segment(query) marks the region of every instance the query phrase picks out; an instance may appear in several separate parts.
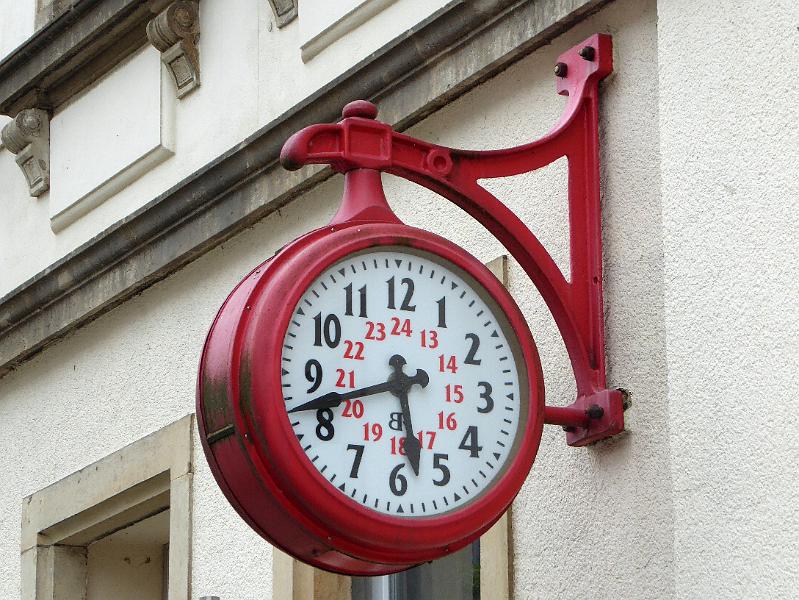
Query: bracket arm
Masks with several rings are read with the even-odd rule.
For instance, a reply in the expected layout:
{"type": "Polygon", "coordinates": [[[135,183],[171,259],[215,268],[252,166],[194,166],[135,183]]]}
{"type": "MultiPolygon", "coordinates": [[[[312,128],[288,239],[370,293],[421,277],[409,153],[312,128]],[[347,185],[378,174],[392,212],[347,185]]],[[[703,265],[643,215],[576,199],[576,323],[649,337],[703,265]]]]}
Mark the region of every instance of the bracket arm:
{"type": "Polygon", "coordinates": [[[578,399],[568,408],[547,407],[546,422],[566,426],[568,445],[581,446],[618,434],[624,427],[625,391],[607,389],[605,360],[598,124],[599,81],[612,72],[612,41],[609,35],[596,34],[560,55],[555,68],[557,93],[569,97],[561,117],[548,133],[536,141],[516,147],[490,151],[459,150],[433,144],[393,131],[389,124],[376,121],[377,108],[367,101],[354,101],[345,106],[340,123],[312,125],[294,134],[285,144],[280,158],[284,167],[293,170],[307,164],[328,164],[338,172],[346,173],[358,169],[372,169],[397,175],[436,192],[466,211],[494,235],[518,262],[541,293],[563,337],[573,369],[578,399]],[[569,245],[571,253],[571,282],[567,280],[536,236],[506,205],[478,183],[482,179],[519,175],[542,167],[562,157],[568,158],[569,245]]]}

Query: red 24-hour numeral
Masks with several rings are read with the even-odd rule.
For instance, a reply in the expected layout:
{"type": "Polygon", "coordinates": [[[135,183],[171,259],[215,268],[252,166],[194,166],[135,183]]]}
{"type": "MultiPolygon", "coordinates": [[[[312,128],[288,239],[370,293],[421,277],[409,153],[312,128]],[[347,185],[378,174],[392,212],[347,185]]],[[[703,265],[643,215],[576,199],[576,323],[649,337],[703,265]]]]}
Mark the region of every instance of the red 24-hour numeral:
{"type": "Polygon", "coordinates": [[[447,358],[443,355],[439,355],[439,371],[443,373],[449,371],[454,374],[457,373],[457,364],[456,359],[454,355],[447,358]]]}
{"type": "Polygon", "coordinates": [[[464,395],[462,389],[462,384],[448,384],[445,386],[446,396],[446,402],[462,403],[464,399],[464,395]]]}
{"type": "Polygon", "coordinates": [[[391,335],[397,336],[401,335],[405,335],[407,337],[411,337],[412,333],[411,323],[409,319],[400,319],[396,317],[391,317],[391,319],[393,326],[391,331],[391,335]]]}
{"type": "Polygon", "coordinates": [[[384,323],[380,322],[375,322],[367,321],[366,324],[367,330],[365,338],[368,340],[378,341],[382,341],[386,339],[385,327],[384,323]]]}
{"type": "Polygon", "coordinates": [[[382,438],[383,430],[381,423],[368,423],[363,423],[364,441],[378,441],[382,438]]]}
{"type": "Polygon", "coordinates": [[[455,418],[455,413],[450,413],[445,416],[445,413],[442,411],[438,413],[438,428],[442,430],[446,429],[451,431],[457,429],[457,422],[455,418]]]}
{"type": "Polygon", "coordinates": [[[438,347],[438,335],[436,330],[421,330],[420,334],[421,340],[421,346],[426,347],[432,349],[438,347]]]}
{"type": "Polygon", "coordinates": [[[344,340],[345,350],[343,358],[347,359],[358,360],[364,360],[364,344],[361,342],[355,342],[348,340],[344,340]]]}
{"type": "MultiPolygon", "coordinates": [[[[429,449],[433,448],[436,436],[436,432],[430,431],[420,431],[415,435],[419,440],[421,447],[429,449]],[[425,445],[425,435],[427,438],[427,442],[425,445]]],[[[391,441],[391,455],[406,455],[405,446],[405,437],[392,436],[391,441]]]]}
{"type": "Polygon", "coordinates": [[[348,400],[350,399],[344,399],[345,404],[344,408],[342,412],[342,417],[349,418],[354,418],[358,419],[362,417],[364,413],[364,406],[361,400],[357,399],[353,401],[348,400]]]}
{"type": "Polygon", "coordinates": [[[396,438],[398,436],[392,436],[390,442],[391,440],[391,455],[406,455],[405,446],[405,437],[396,438]]]}
{"type": "Polygon", "coordinates": [[[335,386],[343,388],[347,387],[351,388],[355,388],[354,377],[354,371],[346,371],[342,369],[335,369],[338,376],[335,386]]]}
{"type": "Polygon", "coordinates": [[[426,447],[428,449],[432,449],[435,441],[436,436],[436,432],[430,431],[420,431],[417,435],[418,438],[422,447],[425,447],[424,437],[427,436],[428,441],[426,447]]]}

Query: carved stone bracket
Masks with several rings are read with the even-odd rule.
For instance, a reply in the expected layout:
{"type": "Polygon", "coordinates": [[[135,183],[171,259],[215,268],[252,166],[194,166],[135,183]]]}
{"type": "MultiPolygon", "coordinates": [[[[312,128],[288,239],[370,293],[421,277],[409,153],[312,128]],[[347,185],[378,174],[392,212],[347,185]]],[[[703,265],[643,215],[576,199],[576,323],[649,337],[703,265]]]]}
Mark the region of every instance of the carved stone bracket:
{"type": "Polygon", "coordinates": [[[200,71],[198,42],[199,34],[199,11],[197,2],[186,0],[178,0],[170,5],[146,25],[147,37],[154,47],[160,51],[162,61],[167,67],[176,85],[178,98],[182,98],[200,85],[200,71]]]}
{"type": "Polygon", "coordinates": [[[49,116],[46,111],[34,108],[21,110],[12,121],[6,124],[0,133],[3,143],[9,151],[16,155],[16,161],[22,170],[27,180],[31,196],[38,197],[49,189],[49,153],[50,145],[49,116]]]}
{"type": "Polygon", "coordinates": [[[276,23],[279,28],[285,26],[297,17],[297,0],[268,0],[275,16],[276,23]]]}

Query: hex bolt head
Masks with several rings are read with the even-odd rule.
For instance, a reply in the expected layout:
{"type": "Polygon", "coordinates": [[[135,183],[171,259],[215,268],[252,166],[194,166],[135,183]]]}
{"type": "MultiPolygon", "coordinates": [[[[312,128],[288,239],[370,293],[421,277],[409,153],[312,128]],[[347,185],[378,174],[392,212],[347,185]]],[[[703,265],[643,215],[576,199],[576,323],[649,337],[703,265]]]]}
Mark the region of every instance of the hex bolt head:
{"type": "Polygon", "coordinates": [[[585,46],[578,53],[581,57],[587,61],[593,61],[595,57],[595,49],[590,46],[585,46]]]}
{"type": "Polygon", "coordinates": [[[554,71],[555,75],[562,78],[567,75],[568,68],[565,63],[560,62],[555,65],[554,71]]]}
{"type": "Polygon", "coordinates": [[[589,419],[594,420],[600,419],[604,414],[604,410],[601,406],[594,404],[589,407],[586,411],[586,415],[587,415],[589,419]]]}

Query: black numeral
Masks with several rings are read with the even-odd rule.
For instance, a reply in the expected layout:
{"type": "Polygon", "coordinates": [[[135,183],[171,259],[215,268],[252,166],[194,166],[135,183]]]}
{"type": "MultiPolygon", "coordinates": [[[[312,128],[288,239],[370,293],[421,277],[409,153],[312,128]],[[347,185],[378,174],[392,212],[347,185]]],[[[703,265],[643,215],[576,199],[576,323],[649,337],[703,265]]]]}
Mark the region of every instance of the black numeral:
{"type": "Polygon", "coordinates": [[[492,411],[494,406],[494,402],[491,396],[493,389],[489,383],[485,382],[480,382],[476,385],[483,388],[483,390],[480,394],[481,399],[485,400],[485,407],[478,407],[477,409],[479,413],[488,413],[492,411]]]}
{"type": "Polygon", "coordinates": [[[397,431],[403,431],[402,412],[393,412],[388,416],[390,417],[389,426],[392,430],[397,431]]]}
{"type": "Polygon", "coordinates": [[[364,450],[364,445],[350,444],[347,446],[347,450],[355,450],[355,455],[352,467],[349,476],[352,478],[358,478],[358,471],[361,463],[362,457],[364,450]]]}
{"type": "Polygon", "coordinates": [[[470,457],[479,457],[479,452],[483,447],[478,445],[478,430],[476,426],[469,426],[458,448],[469,451],[470,453],[470,457]]]}
{"type": "Polygon", "coordinates": [[[305,366],[305,376],[307,380],[312,383],[311,387],[307,389],[308,394],[317,390],[321,386],[323,375],[322,365],[316,359],[309,359],[305,366]]]}
{"type": "Polygon", "coordinates": [[[433,459],[433,468],[440,470],[442,475],[441,479],[433,481],[434,485],[439,486],[445,486],[450,480],[450,469],[442,462],[448,460],[448,454],[441,454],[435,453],[433,459]]]}
{"type": "MultiPolygon", "coordinates": [[[[416,306],[410,304],[414,291],[414,283],[412,279],[408,278],[404,278],[400,281],[406,288],[404,297],[400,306],[400,310],[411,311],[416,311],[416,306]]],[[[388,288],[388,302],[387,307],[390,309],[395,309],[395,278],[391,277],[387,282],[388,288]]]]}
{"type": "Polygon", "coordinates": [[[438,306],[438,328],[446,328],[446,297],[442,297],[442,298],[435,302],[438,306]]]}
{"type": "Polygon", "coordinates": [[[475,356],[478,350],[480,345],[480,341],[478,335],[473,333],[468,333],[470,334],[466,334],[465,339],[471,340],[471,346],[464,361],[464,364],[475,365],[481,365],[481,359],[475,359],[475,356]]]}
{"type": "Polygon", "coordinates": [[[334,314],[328,315],[324,320],[324,326],[323,328],[321,312],[314,317],[315,334],[314,332],[314,346],[322,346],[322,338],[324,332],[324,340],[326,345],[331,348],[335,348],[339,344],[341,337],[341,325],[338,317],[334,314]]]}
{"type": "Polygon", "coordinates": [[[318,423],[315,431],[318,438],[323,441],[330,441],[334,436],[335,431],[332,423],[333,413],[331,409],[326,408],[317,410],[316,415],[318,423]]]}
{"type": "Polygon", "coordinates": [[[389,477],[389,486],[392,493],[396,496],[401,496],[405,494],[407,490],[407,479],[398,472],[405,467],[405,463],[401,463],[392,470],[389,477]]]}
{"type": "MultiPolygon", "coordinates": [[[[353,298],[353,289],[352,282],[344,288],[346,293],[345,302],[345,315],[349,316],[353,316],[352,308],[353,298]]],[[[366,306],[366,287],[365,285],[358,290],[359,298],[359,317],[367,317],[366,306]]]]}

